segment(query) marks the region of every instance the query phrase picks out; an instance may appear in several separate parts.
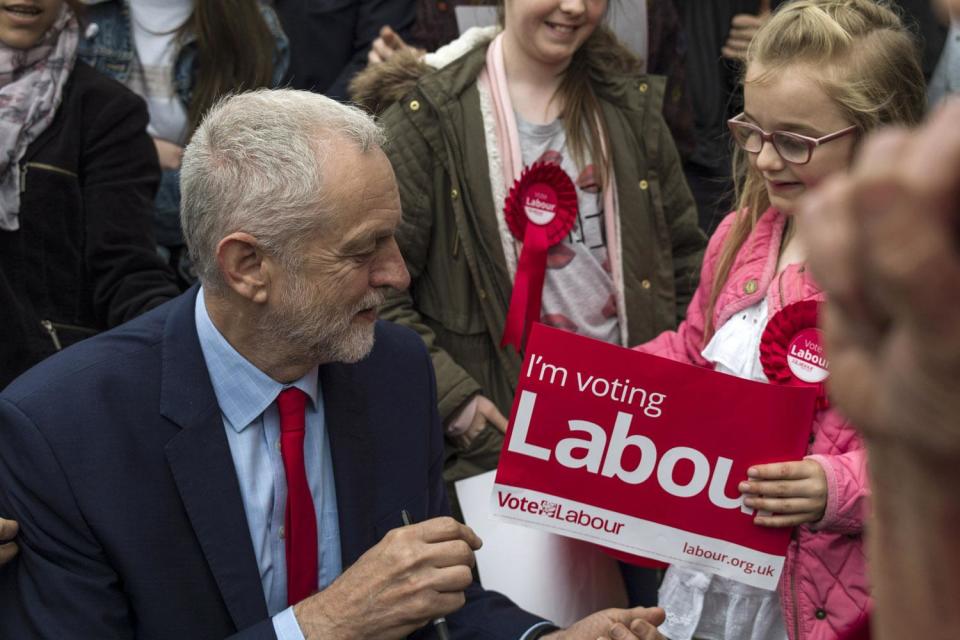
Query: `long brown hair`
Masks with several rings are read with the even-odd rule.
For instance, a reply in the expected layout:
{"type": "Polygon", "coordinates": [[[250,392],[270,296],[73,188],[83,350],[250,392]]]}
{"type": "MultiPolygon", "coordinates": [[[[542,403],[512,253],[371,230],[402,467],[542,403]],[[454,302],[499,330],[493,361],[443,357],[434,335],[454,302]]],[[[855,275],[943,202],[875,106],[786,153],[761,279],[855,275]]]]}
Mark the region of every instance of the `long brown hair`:
{"type": "Polygon", "coordinates": [[[188,109],[190,131],[196,128],[204,114],[218,99],[227,94],[270,86],[274,68],[274,39],[260,12],[257,0],[195,0],[193,13],[177,33],[181,41],[188,33],[196,38],[197,64],[191,100],[188,109]]]}
{"type": "MultiPolygon", "coordinates": [[[[804,64],[823,70],[818,80],[825,92],[838,106],[850,122],[858,126],[859,135],[885,124],[913,125],[922,119],[926,102],[924,80],[920,65],[917,44],[886,0],[796,0],[780,7],[767,24],[759,30],[748,49],[744,73],[754,61],[762,64],[766,73],[756,81],[762,82],[790,65],[804,64]]],[[[707,307],[704,344],[712,337],[714,308],[738,253],[762,214],[771,206],[762,176],[750,167],[747,153],[737,148],[734,153],[733,170],[737,201],[735,219],[719,255],[707,307]]]]}
{"type": "MultiPolygon", "coordinates": [[[[594,89],[594,82],[602,81],[616,75],[627,75],[640,76],[643,72],[642,62],[622,44],[608,27],[601,23],[575,53],[566,69],[554,99],[558,101],[566,137],[574,160],[578,166],[584,167],[587,158],[592,158],[599,184],[606,185],[610,170],[609,143],[605,130],[601,125],[602,117],[600,103],[594,89]]],[[[505,13],[504,8],[505,0],[499,0],[498,5],[499,24],[503,27],[505,13]]]]}

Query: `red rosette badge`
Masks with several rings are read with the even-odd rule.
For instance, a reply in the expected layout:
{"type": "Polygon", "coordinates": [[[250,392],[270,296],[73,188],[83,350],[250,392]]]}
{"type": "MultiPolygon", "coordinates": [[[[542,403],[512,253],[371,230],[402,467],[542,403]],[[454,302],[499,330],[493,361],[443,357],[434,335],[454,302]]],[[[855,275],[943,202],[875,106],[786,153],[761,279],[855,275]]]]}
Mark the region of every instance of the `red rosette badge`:
{"type": "Polygon", "coordinates": [[[829,405],[824,384],[829,375],[829,364],[823,348],[823,335],[817,325],[820,303],[811,299],[787,305],[771,318],[761,338],[760,347],[760,359],[764,372],[771,382],[786,385],[815,388],[818,394],[817,407],[823,409],[829,405]]]}
{"type": "Polygon", "coordinates": [[[525,343],[531,324],[540,318],[542,291],[546,268],[547,252],[550,247],[563,241],[573,227],[578,211],[576,188],[569,176],[557,164],[537,162],[524,169],[511,188],[505,201],[504,214],[509,230],[522,244],[510,303],[500,347],[511,344],[519,351],[525,343]]]}

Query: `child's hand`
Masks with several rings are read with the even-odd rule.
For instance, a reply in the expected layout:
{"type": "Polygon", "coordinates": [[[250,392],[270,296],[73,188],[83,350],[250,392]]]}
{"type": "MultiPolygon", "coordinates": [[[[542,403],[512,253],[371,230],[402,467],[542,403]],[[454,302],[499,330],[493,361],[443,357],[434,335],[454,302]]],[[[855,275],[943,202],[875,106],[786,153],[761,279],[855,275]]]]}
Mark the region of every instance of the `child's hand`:
{"type": "Polygon", "coordinates": [[[760,511],[772,512],[772,515],[757,515],[754,521],[757,525],[771,527],[789,527],[819,520],[824,514],[827,498],[826,476],[820,464],[811,459],[793,462],[775,463],[751,467],[748,471],[748,480],[739,484],[738,488],[745,496],[745,505],[760,511]]]}

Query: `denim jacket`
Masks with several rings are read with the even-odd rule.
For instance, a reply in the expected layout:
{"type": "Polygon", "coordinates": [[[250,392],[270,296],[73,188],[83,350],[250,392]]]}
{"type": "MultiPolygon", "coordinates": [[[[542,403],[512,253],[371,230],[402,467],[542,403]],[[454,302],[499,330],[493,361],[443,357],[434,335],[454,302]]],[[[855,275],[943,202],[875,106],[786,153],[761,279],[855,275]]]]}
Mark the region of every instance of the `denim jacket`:
{"type": "MultiPolygon", "coordinates": [[[[136,51],[133,40],[128,0],[84,0],[86,31],[79,44],[78,57],[97,70],[123,83],[127,82],[135,61],[136,51]]],[[[179,171],[164,171],[155,202],[155,225],[158,244],[165,247],[177,247],[183,244],[179,220],[179,171]]],[[[272,86],[279,86],[288,68],[290,57],[288,40],[272,6],[264,0],[258,0],[261,13],[275,41],[272,86]]],[[[174,73],[174,84],[178,95],[186,107],[190,103],[195,73],[197,51],[194,34],[188,33],[176,59],[174,73]]]]}

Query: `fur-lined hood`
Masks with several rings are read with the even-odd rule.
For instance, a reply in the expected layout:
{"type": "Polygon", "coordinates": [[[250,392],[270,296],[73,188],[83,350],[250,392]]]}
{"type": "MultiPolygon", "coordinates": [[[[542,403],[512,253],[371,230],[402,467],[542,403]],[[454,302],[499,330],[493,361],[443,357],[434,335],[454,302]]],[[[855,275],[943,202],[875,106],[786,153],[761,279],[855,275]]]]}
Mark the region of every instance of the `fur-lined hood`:
{"type": "MultiPolygon", "coordinates": [[[[355,77],[350,86],[350,94],[353,101],[377,115],[412,91],[421,78],[432,71],[443,68],[479,47],[486,47],[499,32],[500,27],[472,27],[459,38],[434,52],[421,57],[411,51],[396,54],[386,62],[370,66],[355,77]]],[[[600,85],[606,85],[616,93],[621,93],[616,86],[628,78],[635,80],[644,74],[642,62],[620,42],[612,32],[605,28],[597,30],[598,37],[588,39],[585,51],[592,81],[600,85]]]]}
{"type": "Polygon", "coordinates": [[[373,113],[379,115],[395,102],[400,100],[413,89],[421,77],[434,70],[442,68],[478,47],[488,45],[499,32],[499,27],[473,27],[465,32],[460,38],[442,47],[435,52],[421,56],[415,51],[409,50],[398,53],[385,62],[370,66],[355,76],[350,85],[349,90],[351,98],[354,102],[373,113]]]}

